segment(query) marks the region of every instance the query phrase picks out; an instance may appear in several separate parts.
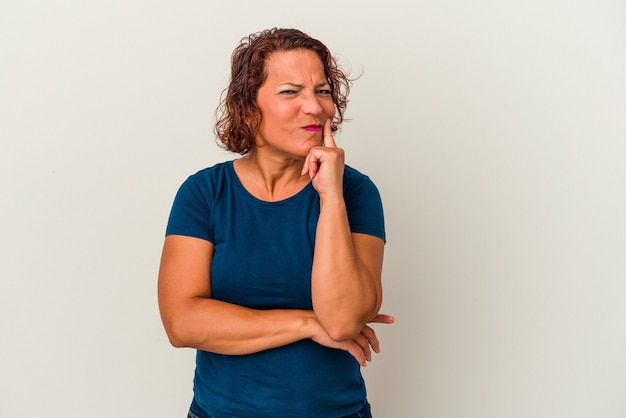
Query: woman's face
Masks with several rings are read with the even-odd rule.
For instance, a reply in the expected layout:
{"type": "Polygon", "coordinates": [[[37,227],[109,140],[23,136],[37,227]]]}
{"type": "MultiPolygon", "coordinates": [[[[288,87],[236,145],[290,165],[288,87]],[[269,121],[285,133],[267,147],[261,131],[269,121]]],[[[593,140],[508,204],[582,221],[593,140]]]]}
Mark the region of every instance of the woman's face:
{"type": "Polygon", "coordinates": [[[322,62],[315,52],[308,50],[275,51],[266,59],[265,68],[268,77],[257,92],[257,105],[261,114],[261,120],[257,133],[255,144],[263,149],[290,158],[304,158],[312,147],[322,145],[322,129],[325,121],[335,115],[335,108],[322,62]]]}

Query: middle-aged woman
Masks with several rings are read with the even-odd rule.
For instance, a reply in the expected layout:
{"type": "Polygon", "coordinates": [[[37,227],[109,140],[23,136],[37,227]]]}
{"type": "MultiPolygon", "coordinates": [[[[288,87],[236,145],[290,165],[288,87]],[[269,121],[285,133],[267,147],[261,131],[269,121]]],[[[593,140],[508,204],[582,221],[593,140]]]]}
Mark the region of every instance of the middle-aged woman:
{"type": "Polygon", "coordinates": [[[336,146],[333,133],[343,120],[350,83],[324,44],[295,29],[271,29],[245,37],[233,53],[231,80],[222,102],[216,133],[226,149],[241,154],[241,158],[215,165],[190,176],[179,189],[169,219],[159,275],[159,303],[165,329],[173,346],[197,348],[194,396],[188,416],[193,418],[372,417],[360,368],[371,360],[371,351],[379,352],[378,338],[367,322],[392,323],[392,316],[378,314],[382,299],[381,276],[385,235],[382,206],[377,189],[369,178],[344,163],[344,151],[336,146]]]}

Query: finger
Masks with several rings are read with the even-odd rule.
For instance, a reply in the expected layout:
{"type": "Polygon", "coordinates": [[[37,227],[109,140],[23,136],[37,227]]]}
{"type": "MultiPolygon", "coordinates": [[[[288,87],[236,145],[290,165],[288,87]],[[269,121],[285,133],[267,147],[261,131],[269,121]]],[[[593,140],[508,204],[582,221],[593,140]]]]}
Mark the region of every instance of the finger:
{"type": "Polygon", "coordinates": [[[366,367],[367,364],[365,356],[362,349],[358,344],[353,341],[349,341],[347,344],[346,350],[354,357],[361,366],[366,367]]]}
{"type": "Polygon", "coordinates": [[[319,166],[319,159],[314,153],[314,149],[310,149],[309,153],[305,159],[301,173],[303,175],[309,174],[310,178],[316,177],[317,170],[319,166]]]}
{"type": "Polygon", "coordinates": [[[354,340],[359,346],[362,350],[364,354],[367,361],[371,361],[372,359],[372,355],[371,351],[370,344],[367,338],[361,333],[354,338],[354,340]]]}
{"type": "Polygon", "coordinates": [[[311,160],[313,161],[309,161],[307,171],[311,179],[313,179],[316,175],[319,168],[319,162],[316,160],[311,160]]]}
{"type": "Polygon", "coordinates": [[[383,314],[378,314],[369,322],[372,323],[378,323],[391,324],[395,322],[395,317],[391,315],[383,314]]]}
{"type": "Polygon", "coordinates": [[[336,148],[337,146],[334,139],[331,128],[331,118],[327,119],[324,125],[324,129],[323,140],[324,146],[330,148],[336,148]]]}
{"type": "Polygon", "coordinates": [[[311,158],[311,150],[309,150],[309,152],[305,158],[302,171],[301,170],[301,175],[305,175],[305,174],[309,173],[309,162],[311,158]]]}
{"type": "Polygon", "coordinates": [[[380,344],[378,339],[373,329],[368,326],[364,326],[362,330],[361,329],[361,333],[367,341],[368,343],[371,347],[376,353],[380,353],[380,344]]]}
{"type": "Polygon", "coordinates": [[[301,175],[306,175],[308,172],[308,155],[305,159],[301,173],[301,175]]]}

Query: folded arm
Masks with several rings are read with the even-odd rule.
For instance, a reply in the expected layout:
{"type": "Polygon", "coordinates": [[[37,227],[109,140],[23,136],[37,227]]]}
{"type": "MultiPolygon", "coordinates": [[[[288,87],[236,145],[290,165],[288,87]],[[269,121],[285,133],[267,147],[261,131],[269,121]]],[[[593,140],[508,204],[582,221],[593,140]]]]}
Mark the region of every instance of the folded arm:
{"type": "Polygon", "coordinates": [[[304,339],[310,338],[322,345],[349,351],[363,366],[371,357],[370,346],[374,351],[378,351],[378,342],[374,333],[369,327],[364,327],[363,331],[350,340],[337,342],[331,339],[321,325],[313,311],[299,310],[256,310],[217,300],[211,298],[210,282],[213,251],[213,244],[205,240],[190,237],[171,235],[166,238],[161,261],[158,286],[159,306],[164,326],[170,342],[177,347],[190,347],[216,353],[233,355],[253,353],[289,344],[304,339]]]}

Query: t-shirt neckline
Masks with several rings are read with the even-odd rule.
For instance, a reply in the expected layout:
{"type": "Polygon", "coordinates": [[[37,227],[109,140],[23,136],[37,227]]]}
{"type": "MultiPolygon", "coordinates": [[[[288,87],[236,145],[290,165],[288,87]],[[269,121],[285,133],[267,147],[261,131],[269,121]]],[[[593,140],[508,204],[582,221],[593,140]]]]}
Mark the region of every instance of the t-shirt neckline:
{"type": "Polygon", "coordinates": [[[227,163],[227,168],[228,174],[231,178],[233,180],[233,184],[246,196],[251,200],[259,203],[265,205],[283,205],[295,200],[301,196],[309,192],[313,187],[312,182],[308,182],[303,188],[293,195],[281,200],[275,201],[267,201],[259,198],[255,196],[247,190],[241,181],[234,168],[234,161],[236,160],[232,160],[227,163]]]}

